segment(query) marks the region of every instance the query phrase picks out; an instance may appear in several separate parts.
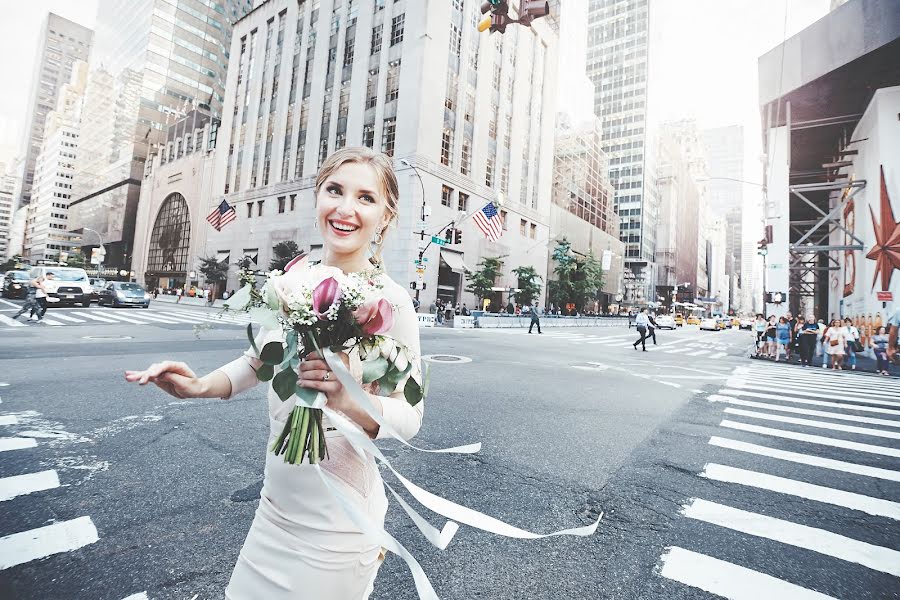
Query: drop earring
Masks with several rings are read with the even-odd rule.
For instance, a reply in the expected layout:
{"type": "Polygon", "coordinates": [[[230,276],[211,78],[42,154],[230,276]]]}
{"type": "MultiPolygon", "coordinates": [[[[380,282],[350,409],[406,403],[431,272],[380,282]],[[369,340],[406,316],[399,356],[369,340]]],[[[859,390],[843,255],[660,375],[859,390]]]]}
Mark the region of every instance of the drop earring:
{"type": "Polygon", "coordinates": [[[375,235],[373,242],[377,245],[379,246],[383,243],[383,239],[382,230],[378,230],[375,235]]]}

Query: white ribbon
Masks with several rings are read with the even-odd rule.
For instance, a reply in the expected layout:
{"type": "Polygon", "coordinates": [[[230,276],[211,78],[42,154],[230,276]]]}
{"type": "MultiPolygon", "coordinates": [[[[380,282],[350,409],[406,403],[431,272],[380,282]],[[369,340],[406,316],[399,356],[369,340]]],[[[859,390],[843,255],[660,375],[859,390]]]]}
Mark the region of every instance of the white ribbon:
{"type": "MultiPolygon", "coordinates": [[[[477,511],[442,498],[420,487],[403,477],[390,463],[368,436],[342,416],[326,406],[323,410],[337,430],[341,432],[360,455],[369,453],[390,469],[411,495],[425,507],[451,520],[439,532],[400,497],[389,485],[385,484],[425,537],[438,548],[445,549],[458,529],[457,520],[478,529],[507,537],[522,539],[537,539],[554,536],[569,535],[584,537],[591,535],[596,531],[603,514],[591,525],[566,529],[546,534],[539,534],[513,526],[477,511]]],[[[420,599],[425,600],[438,599],[429,580],[414,557],[394,538],[381,527],[375,524],[337,488],[328,482],[321,469],[317,467],[318,472],[351,519],[360,529],[403,558],[412,572],[420,599]]],[[[480,450],[480,443],[442,450],[426,450],[410,445],[388,424],[344,365],[330,350],[324,348],[323,357],[349,394],[365,412],[391,435],[413,449],[428,452],[448,452],[471,453],[480,450]]]]}

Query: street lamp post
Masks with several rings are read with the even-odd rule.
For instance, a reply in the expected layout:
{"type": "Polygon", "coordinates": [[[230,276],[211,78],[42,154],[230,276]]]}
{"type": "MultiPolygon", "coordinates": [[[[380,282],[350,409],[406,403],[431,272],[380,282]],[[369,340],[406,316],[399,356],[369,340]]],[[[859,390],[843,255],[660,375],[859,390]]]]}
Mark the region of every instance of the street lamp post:
{"type": "MultiPolygon", "coordinates": [[[[424,264],[423,259],[425,251],[427,247],[424,242],[425,238],[425,224],[427,216],[427,204],[424,183],[420,174],[417,168],[411,164],[408,160],[404,158],[398,161],[403,165],[411,169],[419,180],[422,194],[422,199],[420,215],[420,229],[419,234],[420,240],[417,267],[422,268],[424,264]]],[[[415,292],[415,300],[418,308],[420,297],[420,290],[421,284],[416,281],[415,292]]]]}
{"type": "Polygon", "coordinates": [[[103,260],[105,257],[105,251],[101,234],[95,230],[85,227],[81,229],[94,233],[97,236],[100,242],[100,246],[98,256],[100,260],[97,264],[98,272],[98,277],[102,279],[103,271],[103,260]]]}

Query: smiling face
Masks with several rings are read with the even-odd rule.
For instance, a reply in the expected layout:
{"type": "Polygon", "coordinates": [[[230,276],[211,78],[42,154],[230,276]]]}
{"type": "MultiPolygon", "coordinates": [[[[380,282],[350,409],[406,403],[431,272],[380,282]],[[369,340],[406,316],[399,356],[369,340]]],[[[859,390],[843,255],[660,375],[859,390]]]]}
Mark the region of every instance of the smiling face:
{"type": "Polygon", "coordinates": [[[345,269],[361,270],[367,266],[367,256],[370,244],[378,232],[383,232],[391,217],[385,191],[379,181],[375,168],[369,164],[357,162],[345,162],[331,173],[322,183],[318,190],[316,198],[317,219],[327,253],[328,262],[345,269]]]}

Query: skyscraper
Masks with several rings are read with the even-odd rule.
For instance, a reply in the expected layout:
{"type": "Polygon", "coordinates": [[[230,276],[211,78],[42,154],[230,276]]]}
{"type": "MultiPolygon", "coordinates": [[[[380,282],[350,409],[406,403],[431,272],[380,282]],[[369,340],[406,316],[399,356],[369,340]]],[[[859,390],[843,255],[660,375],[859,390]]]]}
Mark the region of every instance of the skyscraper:
{"type": "Polygon", "coordinates": [[[649,0],[589,0],[587,74],[595,86],[595,112],[603,121],[604,150],[609,157],[609,178],[616,190],[615,203],[620,222],[620,238],[626,245],[626,267],[634,273],[634,295],[625,299],[639,304],[654,298],[656,241],[655,236],[658,206],[653,178],[648,171],[646,144],[647,73],[649,38],[649,0]]]}
{"type": "Polygon", "coordinates": [[[21,156],[24,156],[23,171],[18,175],[22,178],[19,203],[23,205],[30,202],[36,161],[43,139],[46,115],[56,108],[60,87],[70,81],[73,64],[77,61],[87,61],[91,48],[93,31],[53,13],[48,13],[41,30],[39,52],[34,76],[32,81],[21,156]]]}
{"type": "MultiPolygon", "coordinates": [[[[138,199],[145,161],[151,147],[165,143],[167,125],[188,113],[192,107],[205,106],[217,117],[221,114],[233,22],[252,9],[252,0],[227,0],[220,2],[175,2],[171,0],[148,0],[138,3],[128,0],[100,0],[82,119],[75,181],[69,216],[69,229],[75,231],[88,228],[98,232],[107,249],[105,263],[114,268],[127,268],[130,264],[138,199]]],[[[84,236],[85,243],[96,245],[96,236],[84,236]]]]}

